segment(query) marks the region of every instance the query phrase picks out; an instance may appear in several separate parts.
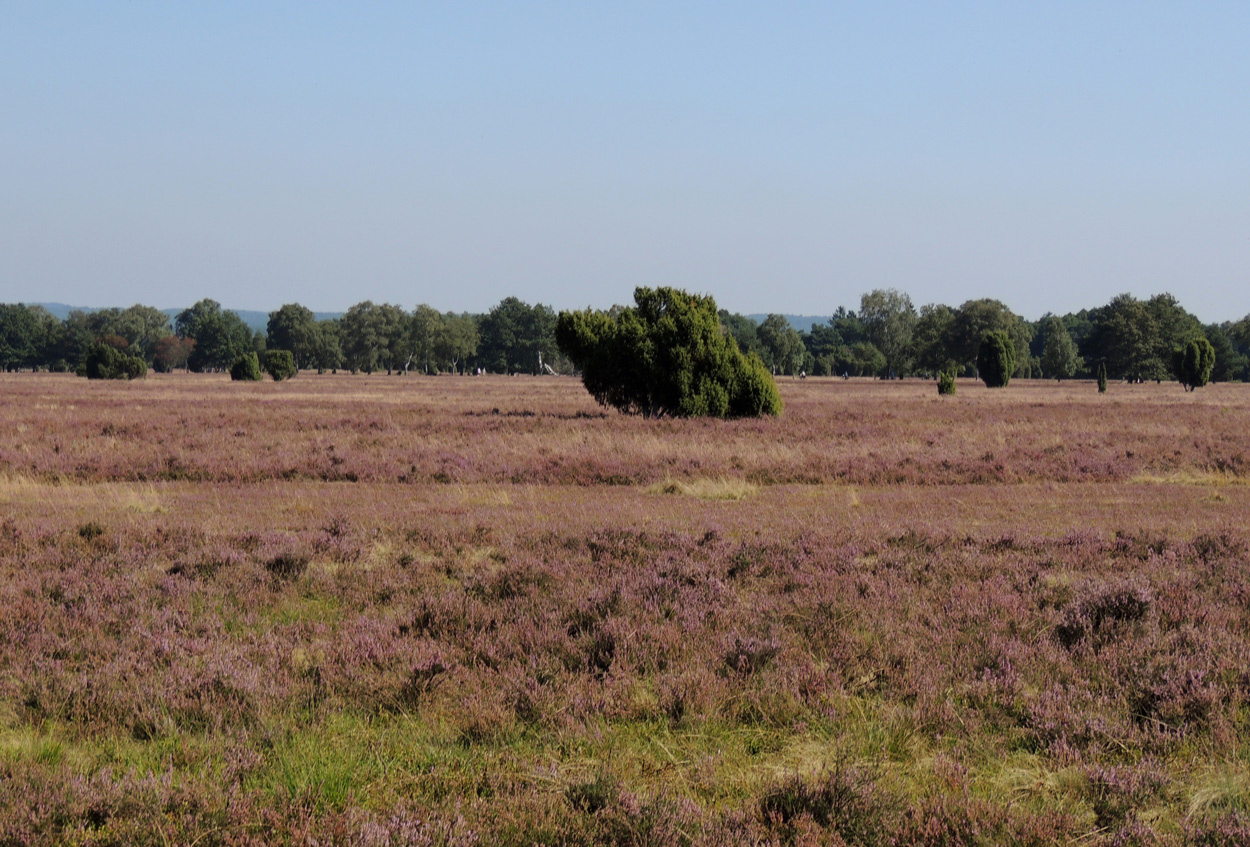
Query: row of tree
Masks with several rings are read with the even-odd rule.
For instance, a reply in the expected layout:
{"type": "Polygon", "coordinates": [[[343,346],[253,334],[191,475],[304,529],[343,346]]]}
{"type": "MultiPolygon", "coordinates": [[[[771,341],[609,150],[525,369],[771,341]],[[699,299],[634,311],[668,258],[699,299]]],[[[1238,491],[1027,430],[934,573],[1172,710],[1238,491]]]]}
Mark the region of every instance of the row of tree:
{"type": "Polygon", "coordinates": [[[840,309],[828,323],[814,324],[808,332],[794,330],[782,315],[770,315],[761,323],[722,311],[722,322],[744,350],[757,352],[775,374],[807,373],[883,377],[948,373],[975,377],[981,344],[988,333],[1004,333],[1014,345],[1013,376],[1054,378],[1093,377],[1101,363],[1111,378],[1136,381],[1172,379],[1174,374],[1174,354],[1197,338],[1204,338],[1214,350],[1213,381],[1250,380],[1250,316],[1235,322],[1204,325],[1168,293],[1141,300],[1122,293],[1104,306],[1061,316],[1049,314],[1036,322],[1029,322],[995,299],[970,300],[955,308],[938,303],[915,308],[907,294],[889,288],[863,294],[859,312],[840,309]]]}
{"type": "Polygon", "coordinates": [[[473,367],[499,373],[540,372],[545,364],[568,371],[568,362],[558,353],[554,338],[556,315],[551,308],[509,297],[483,315],[441,312],[423,303],[410,312],[393,304],[356,303],[340,319],[318,320],[309,308],[290,303],[270,313],[265,333],[255,332],[233,311],[223,309],[218,302],[205,298],[172,318],[151,306],[71,312],[63,322],[42,307],[0,303],[0,368],[9,371],[23,369],[83,372],[90,355],[102,345],[139,359],[160,373],[184,368],[193,371],[228,371],[240,358],[253,353],[263,359],[266,350],[289,350],[298,369],[372,371],[464,372],[473,367]]]}
{"type": "MultiPolygon", "coordinates": [[[[393,304],[357,303],[338,319],[319,321],[308,307],[290,303],[270,313],[266,332],[254,332],[238,315],[210,299],[202,300],[172,318],[150,306],[71,312],[63,322],[39,306],[0,303],[0,369],[81,370],[94,346],[103,344],[142,360],[156,370],[227,371],[243,354],[288,350],[299,369],[437,373],[480,369],[496,373],[570,372],[573,366],[555,345],[557,314],[549,307],[509,297],[484,314],[442,312],[423,304],[410,311],[393,304]]],[[[1093,377],[1101,364],[1112,379],[1157,380],[1173,378],[1173,354],[1198,337],[1206,338],[1214,352],[1213,381],[1250,380],[1250,315],[1239,321],[1204,325],[1167,293],[1141,300],[1124,293],[1100,307],[1029,323],[996,299],[970,300],[955,308],[938,303],[915,308],[908,294],[887,288],[863,294],[858,312],[840,308],[829,321],[796,331],[782,315],[770,315],[761,322],[720,310],[720,323],[744,353],[756,353],[774,374],[821,374],[894,377],[948,373],[976,376],[979,349],[986,333],[1004,332],[1014,344],[1014,377],[1093,377]]]]}

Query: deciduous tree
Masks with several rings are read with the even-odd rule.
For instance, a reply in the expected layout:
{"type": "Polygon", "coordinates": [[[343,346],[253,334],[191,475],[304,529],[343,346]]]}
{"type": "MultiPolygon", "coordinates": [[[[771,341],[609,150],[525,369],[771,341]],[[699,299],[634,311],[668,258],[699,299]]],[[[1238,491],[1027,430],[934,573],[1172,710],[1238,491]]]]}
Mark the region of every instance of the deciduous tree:
{"type": "Polygon", "coordinates": [[[758,328],[757,333],[768,359],[772,362],[774,373],[795,375],[802,364],[804,349],[801,337],[791,326],[788,320],[780,314],[770,314],[758,328]]]}
{"type": "Polygon", "coordinates": [[[1041,358],[1042,369],[1046,377],[1058,380],[1073,376],[1082,365],[1077,346],[1069,334],[1062,320],[1051,314],[1042,320],[1041,332],[1044,336],[1041,358]]]}
{"type": "Polygon", "coordinates": [[[297,303],[284,305],[274,312],[269,313],[266,336],[267,348],[290,351],[297,368],[308,366],[312,360],[317,322],[314,313],[309,309],[297,303]]]}
{"type": "Polygon", "coordinates": [[[916,311],[909,296],[895,289],[877,289],[862,295],[859,319],[868,338],[885,358],[884,376],[901,376],[910,369],[907,355],[917,320],[916,311]]]}
{"type": "Polygon", "coordinates": [[[226,370],[244,353],[253,352],[253,334],[246,324],[234,311],[223,311],[219,303],[210,299],[204,299],[179,314],[175,320],[175,331],[180,337],[194,339],[196,343],[188,359],[188,368],[193,371],[226,370]]]}

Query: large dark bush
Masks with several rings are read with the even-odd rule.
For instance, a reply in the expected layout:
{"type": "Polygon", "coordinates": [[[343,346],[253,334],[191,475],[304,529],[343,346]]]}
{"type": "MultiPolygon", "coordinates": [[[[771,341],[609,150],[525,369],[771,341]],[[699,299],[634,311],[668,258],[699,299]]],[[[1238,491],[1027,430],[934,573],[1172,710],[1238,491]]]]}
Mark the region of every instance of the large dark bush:
{"type": "Polygon", "coordinates": [[[1189,341],[1186,345],[1175,350],[1173,356],[1173,372],[1177,379],[1187,391],[1192,391],[1199,387],[1205,386],[1209,381],[1215,364],[1215,351],[1210,342],[1204,337],[1199,337],[1189,341]]]}
{"type": "Polygon", "coordinates": [[[980,376],[987,386],[991,388],[1007,386],[1015,369],[1015,347],[1010,335],[1003,331],[993,331],[984,334],[977,358],[977,368],[980,376]]]}
{"type": "Polygon", "coordinates": [[[581,370],[585,387],[601,404],[648,417],[675,416],[739,417],[780,414],[782,405],[774,380],[756,354],[742,354],[731,336],[721,327],[714,299],[670,288],[638,288],[635,292],[636,306],[606,312],[590,310],[559,313],[555,338],[562,352],[581,370]]]}
{"type": "Polygon", "coordinates": [[[89,379],[132,379],[145,376],[147,371],[146,362],[140,357],[130,355],[108,344],[96,343],[91,348],[86,358],[82,374],[89,379]]]}
{"type": "Polygon", "coordinates": [[[297,371],[293,354],[286,350],[268,350],[265,356],[265,369],[275,381],[282,381],[296,375],[297,371]]]}
{"type": "Polygon", "coordinates": [[[257,354],[251,352],[244,354],[235,360],[230,369],[231,379],[237,381],[258,381],[262,379],[262,375],[257,354]]]}

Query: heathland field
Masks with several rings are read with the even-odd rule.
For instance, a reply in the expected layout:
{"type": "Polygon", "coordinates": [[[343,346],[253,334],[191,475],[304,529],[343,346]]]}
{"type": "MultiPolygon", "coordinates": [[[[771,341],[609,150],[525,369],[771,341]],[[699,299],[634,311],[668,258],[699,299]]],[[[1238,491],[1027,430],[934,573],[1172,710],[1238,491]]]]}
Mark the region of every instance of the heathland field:
{"type": "Polygon", "coordinates": [[[304,375],[285,383],[231,383],[225,376],[175,375],[103,384],[60,375],[0,374],[0,845],[598,845],[1044,845],[1237,845],[1250,840],[1250,387],[1217,384],[1187,395],[1179,386],[1020,382],[994,392],[968,380],[942,399],[931,381],[781,380],[785,411],[778,419],[727,421],[642,420],[602,410],[573,378],[304,375]]]}

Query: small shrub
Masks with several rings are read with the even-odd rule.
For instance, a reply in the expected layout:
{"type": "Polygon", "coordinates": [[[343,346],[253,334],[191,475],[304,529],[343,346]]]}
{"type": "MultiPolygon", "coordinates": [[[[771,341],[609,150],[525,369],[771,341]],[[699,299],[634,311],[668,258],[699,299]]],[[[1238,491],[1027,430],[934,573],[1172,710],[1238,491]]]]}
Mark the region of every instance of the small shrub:
{"type": "Polygon", "coordinates": [[[447,665],[439,655],[434,655],[419,662],[414,665],[401,691],[401,701],[410,706],[417,706],[438,686],[448,669],[447,665]]]}
{"type": "Polygon", "coordinates": [[[1105,364],[1100,362],[1097,373],[1097,381],[1099,393],[1105,393],[1107,390],[1107,374],[1105,364]]]}
{"type": "Polygon", "coordinates": [[[310,556],[298,553],[289,552],[280,554],[266,562],[265,567],[268,572],[279,579],[295,579],[302,575],[310,561],[310,556]]]}
{"type": "Polygon", "coordinates": [[[889,810],[875,792],[871,779],[859,770],[839,765],[835,770],[816,777],[792,776],[766,793],[759,801],[759,813],[766,823],[783,831],[791,829],[800,821],[806,818],[823,828],[834,830],[844,843],[872,845],[885,842],[889,821],[889,810]]]}
{"type": "Polygon", "coordinates": [[[938,372],[937,378],[939,395],[954,395],[956,392],[956,383],[954,373],[938,372]]]}
{"type": "Polygon", "coordinates": [[[753,637],[746,638],[736,635],[723,655],[724,665],[732,671],[743,674],[748,674],[761,670],[770,663],[780,651],[780,644],[774,639],[763,640],[753,637]]]}
{"type": "Polygon", "coordinates": [[[231,379],[235,381],[260,381],[262,376],[257,354],[253,352],[244,354],[237,359],[230,368],[231,379]]]}
{"type": "Polygon", "coordinates": [[[1152,596],[1146,588],[1127,583],[1093,586],[1083,598],[1069,608],[1055,630],[1056,637],[1064,647],[1071,648],[1087,637],[1096,639],[1095,646],[1105,639],[1109,630],[1117,625],[1133,623],[1145,617],[1152,603],[1152,596]]]}
{"type": "Polygon", "coordinates": [[[268,350],[265,356],[265,369],[272,377],[274,381],[282,381],[298,374],[293,355],[290,351],[282,350],[268,350]]]}
{"type": "Polygon", "coordinates": [[[618,799],[620,787],[616,780],[607,774],[601,773],[588,782],[570,785],[565,789],[565,797],[574,808],[586,814],[595,814],[601,812],[618,799]]]}

